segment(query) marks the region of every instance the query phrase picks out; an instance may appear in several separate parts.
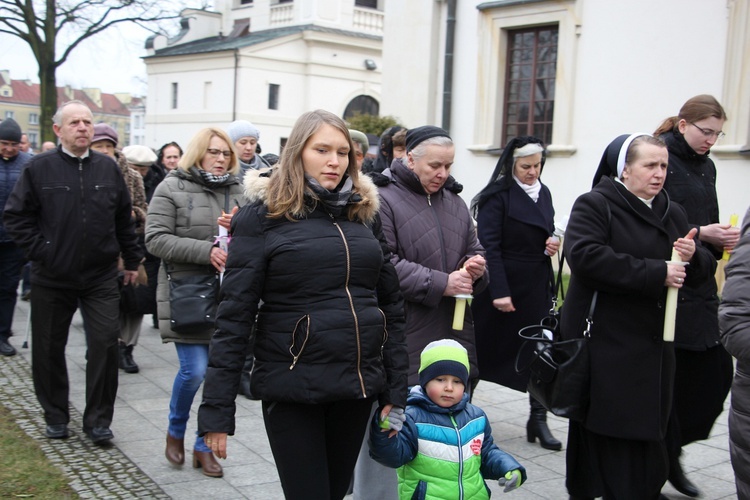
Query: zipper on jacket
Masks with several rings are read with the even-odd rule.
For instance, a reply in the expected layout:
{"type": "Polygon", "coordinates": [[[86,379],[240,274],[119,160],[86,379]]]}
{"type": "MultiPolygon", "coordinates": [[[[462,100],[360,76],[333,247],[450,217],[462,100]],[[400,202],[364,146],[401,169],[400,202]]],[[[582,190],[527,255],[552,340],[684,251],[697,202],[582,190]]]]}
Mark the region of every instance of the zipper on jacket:
{"type": "Polygon", "coordinates": [[[447,258],[445,248],[445,242],[441,224],[436,212],[432,207],[431,202],[431,195],[427,193],[427,201],[432,210],[431,211],[435,220],[435,225],[439,234],[440,242],[441,255],[442,265],[443,266],[442,271],[450,273],[451,272],[448,268],[447,263],[447,258]]]}
{"type": "MultiPolygon", "coordinates": [[[[82,241],[85,242],[88,240],[87,235],[87,229],[86,198],[86,194],[84,188],[83,165],[83,159],[78,158],[79,166],[80,191],[81,201],[81,213],[83,224],[83,230],[82,241]]],[[[81,269],[85,268],[85,257],[83,250],[80,254],[81,265],[81,269]]]]}
{"type": "Polygon", "coordinates": [[[289,351],[293,358],[293,361],[288,370],[293,370],[297,363],[304,350],[307,341],[309,337],[310,327],[310,319],[309,314],[298,320],[293,331],[292,338],[292,342],[290,346],[289,351]],[[307,319],[307,323],[304,340],[301,345],[298,353],[295,355],[293,350],[294,348],[296,333],[300,323],[303,319],[307,319]]]}
{"type": "Polygon", "coordinates": [[[464,465],[463,454],[462,441],[460,431],[456,422],[454,418],[453,412],[449,412],[449,417],[456,433],[457,439],[458,460],[459,464],[458,479],[459,499],[464,499],[463,477],[464,465]]]}
{"type": "Polygon", "coordinates": [[[355,335],[357,347],[357,372],[363,397],[367,398],[367,395],[363,378],[361,371],[361,344],[359,324],[351,293],[349,288],[349,284],[351,265],[349,249],[347,240],[343,231],[333,215],[328,213],[332,220],[333,224],[339,232],[344,246],[346,257],[346,271],[345,288],[349,302],[350,309],[354,320],[355,328],[355,335]]]}
{"type": "Polygon", "coordinates": [[[385,313],[379,307],[378,310],[380,312],[383,319],[383,339],[381,345],[380,359],[383,360],[384,358],[384,347],[388,340],[389,336],[387,328],[387,319],[385,313]]]}

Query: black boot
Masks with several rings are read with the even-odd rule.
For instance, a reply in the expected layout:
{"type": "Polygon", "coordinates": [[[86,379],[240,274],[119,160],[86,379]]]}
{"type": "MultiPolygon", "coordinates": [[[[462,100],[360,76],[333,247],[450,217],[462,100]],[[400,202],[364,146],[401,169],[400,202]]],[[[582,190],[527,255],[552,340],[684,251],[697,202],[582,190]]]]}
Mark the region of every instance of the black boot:
{"type": "Polygon", "coordinates": [[[668,480],[677,491],[689,497],[696,497],[700,496],[700,492],[696,486],[690,481],[685,476],[680,463],[679,458],[670,459],[668,480]]]}
{"type": "Polygon", "coordinates": [[[119,345],[119,367],[127,373],[138,373],[139,369],[132,356],[132,353],[134,346],[131,345],[127,346],[121,342],[119,345]]]}
{"type": "Polygon", "coordinates": [[[547,425],[547,411],[542,404],[530,396],[530,416],[527,425],[527,441],[533,443],[537,437],[541,446],[545,449],[558,451],[562,449],[562,443],[553,437],[547,425]]]}

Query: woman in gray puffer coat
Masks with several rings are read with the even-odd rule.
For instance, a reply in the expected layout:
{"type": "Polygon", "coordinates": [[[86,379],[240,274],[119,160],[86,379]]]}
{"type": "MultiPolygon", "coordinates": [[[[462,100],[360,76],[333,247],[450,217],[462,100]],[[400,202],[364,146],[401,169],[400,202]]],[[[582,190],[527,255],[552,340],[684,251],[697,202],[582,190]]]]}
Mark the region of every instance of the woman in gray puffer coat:
{"type": "Polygon", "coordinates": [[[748,209],[743,222],[740,241],[734,249],[726,269],[726,279],[719,308],[719,317],[721,341],[728,352],[737,359],[736,369],[731,390],[731,407],[729,417],[729,434],[731,461],[734,470],[738,499],[743,500],[750,500],[750,209],[748,209]]]}
{"type": "MultiPolygon", "coordinates": [[[[213,276],[224,269],[227,253],[215,243],[219,231],[218,224],[228,227],[233,208],[245,204],[241,186],[234,174],[240,169],[228,135],[220,129],[206,128],[195,135],[178,164],[157,187],[149,206],[145,242],[150,253],[162,259],[157,288],[157,304],[160,332],[164,342],[174,342],[180,362],[180,368],[174,382],[170,404],[166,451],[166,457],[173,465],[182,465],[184,461],[184,435],[194,397],[204,379],[208,361],[208,347],[213,331],[213,326],[190,334],[172,331],[167,270],[175,280],[196,275],[213,276]]],[[[193,468],[201,467],[205,476],[222,477],[222,469],[201,437],[196,437],[193,454],[193,468]]]]}

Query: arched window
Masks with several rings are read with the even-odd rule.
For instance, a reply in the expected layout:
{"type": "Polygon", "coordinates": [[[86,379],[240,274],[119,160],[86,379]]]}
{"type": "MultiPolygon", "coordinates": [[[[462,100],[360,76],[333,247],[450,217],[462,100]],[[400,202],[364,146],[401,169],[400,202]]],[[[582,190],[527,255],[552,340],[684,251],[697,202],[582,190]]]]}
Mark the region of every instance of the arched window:
{"type": "Polygon", "coordinates": [[[351,100],[347,106],[344,113],[343,119],[347,120],[357,114],[364,114],[378,116],[379,114],[379,102],[370,96],[360,95],[351,100]]]}

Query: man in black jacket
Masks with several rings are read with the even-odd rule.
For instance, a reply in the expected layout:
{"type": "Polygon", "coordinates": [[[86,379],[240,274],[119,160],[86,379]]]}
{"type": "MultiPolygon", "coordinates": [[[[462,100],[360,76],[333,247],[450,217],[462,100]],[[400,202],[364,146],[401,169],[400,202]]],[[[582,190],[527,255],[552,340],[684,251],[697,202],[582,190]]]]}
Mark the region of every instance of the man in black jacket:
{"type": "Polygon", "coordinates": [[[122,255],[124,263],[124,284],[134,282],[137,276],[137,267],[142,255],[135,235],[130,196],[119,168],[108,156],[89,150],[93,132],[93,117],[88,107],[80,101],[69,101],[61,106],[53,118],[53,128],[60,141],[58,148],[33,157],[23,171],[5,207],[4,220],[7,231],[32,262],[31,320],[32,324],[32,371],[36,395],[44,411],[47,437],[57,439],[68,437],[68,398],[69,388],[65,355],[68,332],[73,315],[80,304],[87,337],[86,406],[83,417],[83,430],[95,444],[105,444],[114,437],[110,429],[118,383],[119,292],[118,287],[118,255],[122,255]]]}

